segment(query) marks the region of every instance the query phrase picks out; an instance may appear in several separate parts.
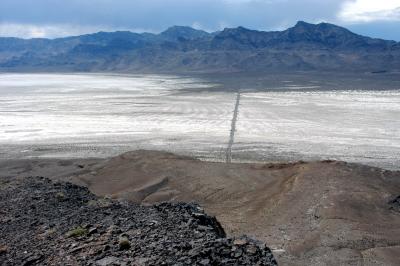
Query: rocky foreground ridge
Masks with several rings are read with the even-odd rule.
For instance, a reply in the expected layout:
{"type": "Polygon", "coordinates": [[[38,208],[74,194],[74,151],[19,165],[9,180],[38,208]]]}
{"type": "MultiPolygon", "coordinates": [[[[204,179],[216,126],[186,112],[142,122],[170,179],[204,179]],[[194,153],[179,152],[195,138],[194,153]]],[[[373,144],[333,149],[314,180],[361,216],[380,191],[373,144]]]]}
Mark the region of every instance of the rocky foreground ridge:
{"type": "Polygon", "coordinates": [[[226,238],[225,233],[217,220],[213,217],[206,215],[198,205],[181,203],[163,203],[151,206],[145,206],[96,197],[86,188],[68,183],[56,183],[44,178],[37,177],[33,178],[0,178],[0,265],[7,265],[277,265],[269,248],[246,237],[232,239],[226,238]]]}

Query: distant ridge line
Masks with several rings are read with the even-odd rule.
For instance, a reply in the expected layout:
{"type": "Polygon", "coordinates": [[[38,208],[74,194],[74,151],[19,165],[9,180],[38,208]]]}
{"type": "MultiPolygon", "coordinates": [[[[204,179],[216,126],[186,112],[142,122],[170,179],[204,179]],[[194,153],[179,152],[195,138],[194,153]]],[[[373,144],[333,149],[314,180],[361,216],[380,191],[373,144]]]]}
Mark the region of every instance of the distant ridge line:
{"type": "Polygon", "coordinates": [[[299,22],[294,26],[282,31],[262,31],[247,29],[243,27],[227,28],[218,32],[210,33],[188,27],[175,26],[159,34],[145,33],[136,33],[124,31],[112,32],[104,32],[54,39],[36,39],[0,38],[0,71],[37,72],[91,72],[190,73],[203,73],[268,72],[317,71],[371,73],[395,73],[400,71],[400,42],[372,38],[356,34],[345,28],[333,24],[325,23],[314,24],[303,22],[299,22]]]}

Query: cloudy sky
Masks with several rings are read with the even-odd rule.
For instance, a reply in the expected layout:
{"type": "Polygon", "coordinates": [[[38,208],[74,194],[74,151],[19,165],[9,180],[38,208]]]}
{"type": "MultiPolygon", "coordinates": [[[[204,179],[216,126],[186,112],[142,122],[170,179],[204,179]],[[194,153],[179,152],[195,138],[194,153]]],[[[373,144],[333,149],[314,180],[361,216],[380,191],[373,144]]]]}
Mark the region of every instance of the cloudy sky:
{"type": "Polygon", "coordinates": [[[251,0],[0,0],[0,36],[13,36],[26,38],[39,37],[52,38],[100,31],[129,30],[139,32],[159,32],[173,25],[185,25],[208,31],[214,31],[229,27],[244,26],[252,29],[265,30],[281,30],[294,25],[299,20],[315,23],[322,22],[328,22],[347,27],[357,33],[382,38],[400,41],[400,0],[251,0]]]}

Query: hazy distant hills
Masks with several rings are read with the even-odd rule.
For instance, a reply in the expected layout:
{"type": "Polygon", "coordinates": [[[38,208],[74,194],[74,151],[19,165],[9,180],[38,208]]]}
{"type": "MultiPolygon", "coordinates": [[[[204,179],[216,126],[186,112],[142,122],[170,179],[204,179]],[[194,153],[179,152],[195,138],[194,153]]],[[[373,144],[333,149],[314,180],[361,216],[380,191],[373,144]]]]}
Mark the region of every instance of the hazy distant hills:
{"type": "Polygon", "coordinates": [[[344,28],[328,23],[313,24],[298,22],[295,26],[283,31],[266,32],[247,29],[242,27],[225,29],[219,32],[209,33],[188,27],[174,26],[159,34],[123,32],[102,32],[79,36],[55,39],[34,39],[0,38],[0,71],[98,71],[173,72],[218,72],[241,71],[285,71],[302,70],[391,72],[400,70],[400,43],[392,41],[371,38],[355,34],[344,28]]]}

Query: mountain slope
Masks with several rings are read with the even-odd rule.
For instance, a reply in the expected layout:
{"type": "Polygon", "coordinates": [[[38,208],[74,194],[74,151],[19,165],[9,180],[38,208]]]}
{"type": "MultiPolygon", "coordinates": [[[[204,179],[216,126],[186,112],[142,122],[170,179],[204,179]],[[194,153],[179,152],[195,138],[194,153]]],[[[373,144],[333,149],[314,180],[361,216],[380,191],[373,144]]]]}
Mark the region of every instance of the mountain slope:
{"type": "Polygon", "coordinates": [[[242,27],[225,29],[221,32],[209,33],[187,27],[174,26],[159,34],[120,32],[105,32],[51,40],[47,39],[36,39],[26,40],[14,38],[0,38],[0,71],[25,71],[29,70],[44,71],[145,71],[149,72],[172,71],[205,71],[209,72],[222,71],[265,71],[320,70],[343,71],[400,71],[400,44],[396,42],[370,38],[355,34],[344,28],[329,23],[312,24],[300,21],[295,26],[284,31],[265,32],[247,29],[242,27]]]}

